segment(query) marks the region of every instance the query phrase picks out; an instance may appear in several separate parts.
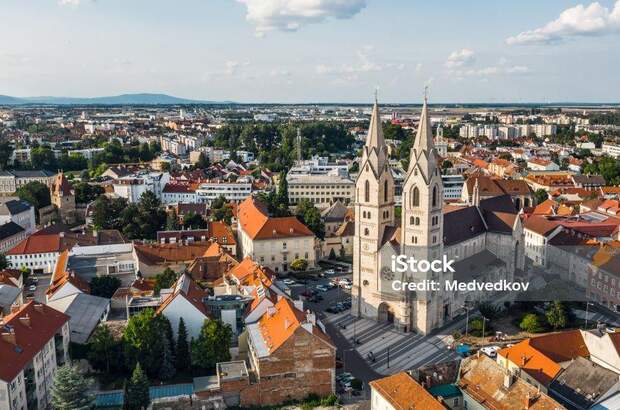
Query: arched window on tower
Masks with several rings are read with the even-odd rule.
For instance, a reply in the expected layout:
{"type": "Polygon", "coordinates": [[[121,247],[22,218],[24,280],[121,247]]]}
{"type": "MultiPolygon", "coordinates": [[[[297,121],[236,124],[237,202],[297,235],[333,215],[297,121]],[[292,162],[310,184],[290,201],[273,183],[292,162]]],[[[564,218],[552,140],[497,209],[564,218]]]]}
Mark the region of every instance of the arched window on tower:
{"type": "Polygon", "coordinates": [[[436,207],[437,206],[438,196],[438,190],[436,184],[433,188],[432,195],[432,207],[436,207]]]}
{"type": "Polygon", "coordinates": [[[388,182],[386,179],[384,182],[384,202],[387,202],[388,200],[388,182]]]}
{"type": "Polygon", "coordinates": [[[365,198],[365,202],[370,202],[370,185],[368,180],[366,180],[365,183],[365,193],[364,191],[365,198]]]}
{"type": "Polygon", "coordinates": [[[420,199],[420,195],[418,187],[414,187],[411,197],[411,203],[412,207],[418,207],[419,205],[420,199]]]}

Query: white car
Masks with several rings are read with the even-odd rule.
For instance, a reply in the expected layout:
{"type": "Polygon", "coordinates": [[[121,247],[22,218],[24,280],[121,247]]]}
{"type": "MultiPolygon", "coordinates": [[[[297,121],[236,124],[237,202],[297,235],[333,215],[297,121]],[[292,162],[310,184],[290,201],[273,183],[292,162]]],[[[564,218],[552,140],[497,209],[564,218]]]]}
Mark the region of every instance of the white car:
{"type": "Polygon", "coordinates": [[[327,269],[325,272],[325,274],[330,275],[334,275],[336,273],[334,269],[327,269]]]}
{"type": "Polygon", "coordinates": [[[32,292],[36,291],[37,287],[36,285],[32,285],[30,286],[29,286],[28,290],[32,292]]]}
{"type": "Polygon", "coordinates": [[[286,278],[288,279],[284,279],[281,281],[287,285],[292,285],[297,283],[294,280],[290,279],[286,278]]]}
{"type": "Polygon", "coordinates": [[[487,346],[481,348],[480,351],[491,358],[495,358],[497,355],[497,350],[498,352],[501,348],[498,346],[487,346]]]}
{"type": "Polygon", "coordinates": [[[343,278],[338,281],[338,285],[342,286],[349,285],[351,284],[351,280],[347,278],[343,278]]]}

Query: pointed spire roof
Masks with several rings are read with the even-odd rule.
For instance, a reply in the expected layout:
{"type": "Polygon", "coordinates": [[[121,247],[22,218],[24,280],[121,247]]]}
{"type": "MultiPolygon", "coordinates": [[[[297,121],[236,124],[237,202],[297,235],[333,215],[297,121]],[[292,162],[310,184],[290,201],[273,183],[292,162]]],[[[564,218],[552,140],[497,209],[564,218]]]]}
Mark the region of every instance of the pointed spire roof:
{"type": "Polygon", "coordinates": [[[385,145],[383,133],[377,98],[375,94],[375,100],[372,112],[370,124],[368,132],[365,146],[369,149],[376,148],[377,150],[381,147],[385,145]]]}
{"type": "Polygon", "coordinates": [[[413,148],[430,151],[434,147],[433,143],[432,128],[429,113],[428,115],[427,96],[425,91],[424,101],[423,105],[416,137],[413,146],[413,148]]]}

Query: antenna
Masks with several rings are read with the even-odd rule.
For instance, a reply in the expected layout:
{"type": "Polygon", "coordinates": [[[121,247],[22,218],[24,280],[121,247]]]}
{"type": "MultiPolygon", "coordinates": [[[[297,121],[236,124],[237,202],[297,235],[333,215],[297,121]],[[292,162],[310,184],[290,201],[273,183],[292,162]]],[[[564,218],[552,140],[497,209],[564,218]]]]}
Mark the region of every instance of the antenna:
{"type": "Polygon", "coordinates": [[[378,94],[379,88],[377,85],[375,88],[374,95],[375,99],[375,103],[378,103],[378,94]]]}
{"type": "Polygon", "coordinates": [[[424,88],[424,102],[426,103],[428,99],[428,94],[429,88],[430,87],[426,86],[424,88]]]}

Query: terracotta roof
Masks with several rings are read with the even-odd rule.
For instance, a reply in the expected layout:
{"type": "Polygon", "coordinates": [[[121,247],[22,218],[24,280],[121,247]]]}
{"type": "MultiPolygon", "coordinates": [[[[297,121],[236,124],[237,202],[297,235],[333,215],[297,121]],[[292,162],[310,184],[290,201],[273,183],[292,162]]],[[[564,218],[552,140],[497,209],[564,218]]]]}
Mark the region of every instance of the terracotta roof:
{"type": "Polygon", "coordinates": [[[51,191],[52,195],[68,196],[73,194],[73,188],[67,179],[62,172],[57,174],[53,182],[51,191]]]}
{"type": "Polygon", "coordinates": [[[269,269],[261,266],[248,256],[241,261],[241,262],[226,273],[227,276],[235,278],[240,285],[249,286],[251,285],[256,286],[261,284],[267,287],[271,286],[276,275],[269,269]]]}
{"type": "Polygon", "coordinates": [[[65,249],[59,256],[52,276],[50,285],[46,291],[46,295],[50,297],[67,283],[69,283],[78,289],[85,293],[90,293],[90,289],[89,284],[73,272],[66,271],[69,255],[69,251],[65,249]]]}
{"type": "Polygon", "coordinates": [[[145,244],[135,243],[134,248],[140,261],[148,265],[153,265],[162,264],[168,262],[185,262],[192,261],[198,257],[202,257],[212,243],[209,242],[200,242],[202,243],[182,244],[178,243],[174,244],[145,244]]]}
{"type": "Polygon", "coordinates": [[[561,371],[561,366],[539,351],[531,346],[529,338],[510,347],[502,349],[497,353],[501,356],[505,357],[536,380],[545,386],[548,386],[556,375],[561,371]]]}
{"type": "Polygon", "coordinates": [[[484,408],[496,410],[520,410],[526,408],[532,410],[553,410],[566,409],[562,405],[543,393],[539,392],[537,388],[516,377],[507,390],[504,386],[505,369],[486,355],[481,354],[480,356],[472,356],[460,362],[462,375],[458,382],[458,387],[465,393],[481,404],[484,408]]]}
{"type": "Polygon", "coordinates": [[[239,217],[239,223],[244,232],[253,240],[306,236],[315,236],[312,232],[294,216],[288,217],[269,217],[266,206],[255,198],[250,196],[240,204],[238,209],[239,217]]]}
{"type": "Polygon", "coordinates": [[[58,234],[42,234],[38,235],[34,234],[23,240],[7,252],[7,255],[37,254],[42,253],[50,253],[59,252],[66,249],[62,243],[58,234]]]}
{"type": "Polygon", "coordinates": [[[8,383],[15,379],[24,367],[33,360],[35,356],[54,336],[70,318],[66,315],[48,306],[31,301],[23,306],[19,310],[4,317],[1,321],[0,331],[4,334],[0,338],[0,379],[8,383]],[[15,343],[5,340],[14,336],[15,343]]]}
{"type": "Polygon", "coordinates": [[[546,218],[542,216],[535,215],[530,217],[525,221],[524,228],[534,232],[541,235],[545,236],[550,233],[556,228],[561,225],[560,220],[555,220],[546,218]]]}
{"type": "Polygon", "coordinates": [[[164,312],[166,308],[172,301],[178,297],[183,297],[190,303],[200,311],[203,315],[208,316],[209,314],[207,309],[203,302],[204,298],[208,297],[208,292],[204,290],[192,280],[190,276],[186,274],[182,274],[178,279],[174,286],[174,290],[173,293],[169,295],[157,309],[156,314],[160,314],[164,312]]]}
{"type": "MultiPolygon", "coordinates": [[[[265,312],[258,323],[261,333],[270,354],[274,352],[288,340],[302,324],[307,321],[306,313],[297,309],[289,299],[281,297],[274,306],[274,312],[265,312]]],[[[332,340],[315,325],[312,325],[312,334],[317,336],[329,344],[333,346],[332,340]]]]}
{"type": "Polygon", "coordinates": [[[379,393],[395,410],[411,410],[415,409],[426,410],[445,410],[446,407],[421,386],[421,385],[406,372],[401,372],[396,374],[369,382],[372,389],[379,393]]]}

